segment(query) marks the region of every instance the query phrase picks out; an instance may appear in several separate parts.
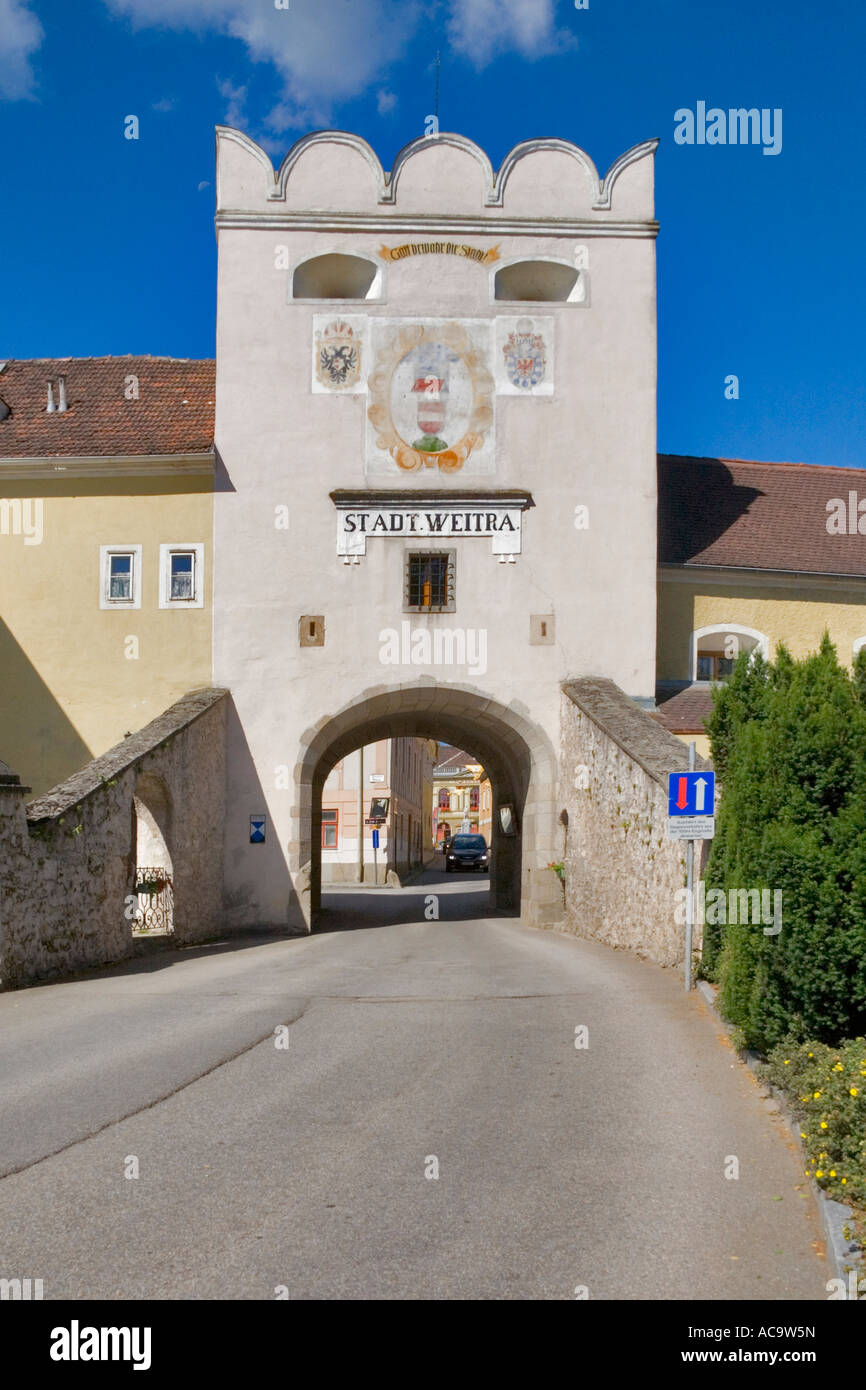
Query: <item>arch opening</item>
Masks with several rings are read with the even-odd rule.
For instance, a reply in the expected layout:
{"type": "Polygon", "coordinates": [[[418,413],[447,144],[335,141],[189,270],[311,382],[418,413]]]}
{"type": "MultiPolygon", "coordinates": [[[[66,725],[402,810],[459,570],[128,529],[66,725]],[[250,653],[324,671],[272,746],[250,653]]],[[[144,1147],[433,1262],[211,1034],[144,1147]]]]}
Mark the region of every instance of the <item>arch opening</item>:
{"type": "Polygon", "coordinates": [[[164,780],[152,774],[143,772],[137,780],[133,798],[135,841],[135,873],[132,894],[135,900],[133,904],[132,931],[133,936],[173,934],[174,929],[174,896],[173,863],[169,846],[171,837],[173,816],[170,796],[164,780]]]}
{"type": "Polygon", "coordinates": [[[326,253],[308,259],[297,266],[292,277],[292,294],[295,299],[363,300],[376,297],[381,280],[379,268],[370,260],[359,256],[340,253],[326,253]]]}
{"type": "Polygon", "coordinates": [[[494,274],[494,297],[496,301],[555,302],[565,303],[575,298],[580,272],[568,264],[551,260],[523,260],[503,267],[494,274]]]}
{"type": "Polygon", "coordinates": [[[318,926],[322,905],[323,790],[333,768],[359,748],[386,739],[429,739],[473,752],[490,782],[489,912],[520,913],[529,921],[540,919],[535,911],[545,877],[536,873],[556,857],[561,831],[555,820],[556,760],[546,735],[515,707],[498,705],[479,691],[434,683],[369,694],[319,724],[304,747],[296,769],[299,798],[290,855],[296,897],[301,918],[292,924],[308,931],[318,926]]]}

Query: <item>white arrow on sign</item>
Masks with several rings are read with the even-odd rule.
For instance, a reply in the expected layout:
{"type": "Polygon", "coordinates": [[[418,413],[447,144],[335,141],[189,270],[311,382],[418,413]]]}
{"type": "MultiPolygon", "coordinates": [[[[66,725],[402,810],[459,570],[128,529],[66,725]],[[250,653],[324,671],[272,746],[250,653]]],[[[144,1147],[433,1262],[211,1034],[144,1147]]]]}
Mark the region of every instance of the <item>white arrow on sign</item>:
{"type": "Polygon", "coordinates": [[[705,791],[708,784],[707,780],[703,778],[698,778],[695,783],[696,794],[695,797],[695,808],[696,812],[700,812],[704,810],[705,804],[705,791]]]}

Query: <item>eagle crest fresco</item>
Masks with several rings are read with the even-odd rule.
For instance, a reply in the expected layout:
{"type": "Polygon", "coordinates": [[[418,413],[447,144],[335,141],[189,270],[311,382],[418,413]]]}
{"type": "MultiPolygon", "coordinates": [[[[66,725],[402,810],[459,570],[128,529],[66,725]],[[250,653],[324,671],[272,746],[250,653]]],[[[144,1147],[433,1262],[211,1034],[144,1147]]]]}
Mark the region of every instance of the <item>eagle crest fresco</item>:
{"type": "Polygon", "coordinates": [[[351,326],[343,321],[335,321],[328,324],[317,337],[316,375],[319,382],[326,388],[339,391],[354,386],[360,379],[362,350],[360,339],[351,326]]]}

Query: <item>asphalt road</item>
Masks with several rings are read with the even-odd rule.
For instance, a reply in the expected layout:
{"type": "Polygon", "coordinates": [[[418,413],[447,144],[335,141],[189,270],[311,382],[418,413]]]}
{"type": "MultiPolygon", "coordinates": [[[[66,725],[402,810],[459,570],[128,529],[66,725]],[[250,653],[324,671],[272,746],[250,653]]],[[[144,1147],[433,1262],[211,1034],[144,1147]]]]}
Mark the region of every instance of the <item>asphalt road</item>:
{"type": "Polygon", "coordinates": [[[281,1285],[292,1299],[571,1299],[582,1285],[593,1299],[827,1299],[818,1214],[789,1136],[725,1041],[700,995],[686,998],[677,975],[601,945],[526,928],[514,919],[485,917],[487,879],[429,873],[412,889],[334,892],[323,931],[304,939],[255,938],[165,954],[70,981],[0,996],[0,1276],[42,1278],[45,1298],[272,1299],[281,1285]],[[579,1027],[588,1028],[588,1048],[574,1047],[579,1027]]]}

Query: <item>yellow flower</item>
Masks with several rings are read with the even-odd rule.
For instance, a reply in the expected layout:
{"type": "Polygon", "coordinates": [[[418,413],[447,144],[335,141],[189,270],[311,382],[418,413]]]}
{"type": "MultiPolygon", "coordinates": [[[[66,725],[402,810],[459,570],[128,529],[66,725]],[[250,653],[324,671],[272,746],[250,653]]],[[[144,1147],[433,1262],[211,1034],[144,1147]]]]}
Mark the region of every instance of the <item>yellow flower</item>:
{"type": "Polygon", "coordinates": [[[835,1170],[830,1169],[832,1170],[829,1170],[829,1175],[831,1178],[835,1178],[836,1174],[835,1170]]]}
{"type": "Polygon", "coordinates": [[[811,1058],[815,1055],[811,1052],[809,1052],[808,1055],[809,1058],[811,1058]]]}
{"type": "Polygon", "coordinates": [[[842,1178],[841,1181],[842,1184],[845,1185],[847,1184],[847,1178],[842,1178]]]}
{"type": "Polygon", "coordinates": [[[813,1093],[813,1098],[816,1099],[820,1098],[822,1094],[820,1090],[813,1093]]]}
{"type": "Polygon", "coordinates": [[[818,1169],[815,1174],[816,1178],[820,1178],[824,1176],[823,1170],[818,1169]]]}
{"type": "Polygon", "coordinates": [[[843,1065],[840,1061],[833,1067],[833,1071],[838,1072],[844,1070],[843,1065]]]}
{"type": "Polygon", "coordinates": [[[827,1122],[820,1122],[820,1126],[823,1130],[828,1128],[828,1126],[827,1122]]]}
{"type": "Polygon", "coordinates": [[[801,1131],[800,1136],[802,1139],[806,1139],[807,1137],[806,1133],[801,1131]]]}
{"type": "Polygon", "coordinates": [[[856,1097],[859,1093],[858,1087],[850,1087],[849,1092],[851,1095],[856,1097]]]}

